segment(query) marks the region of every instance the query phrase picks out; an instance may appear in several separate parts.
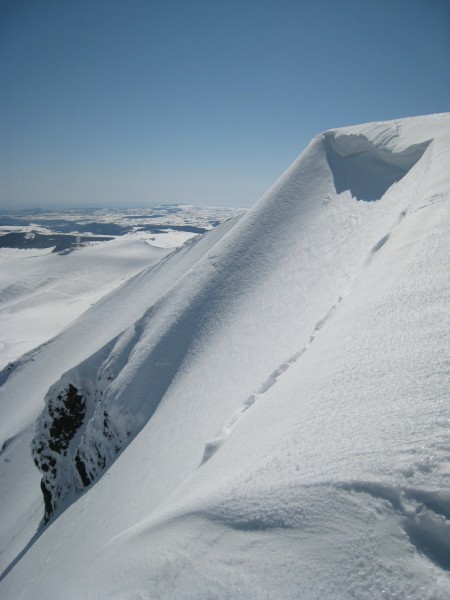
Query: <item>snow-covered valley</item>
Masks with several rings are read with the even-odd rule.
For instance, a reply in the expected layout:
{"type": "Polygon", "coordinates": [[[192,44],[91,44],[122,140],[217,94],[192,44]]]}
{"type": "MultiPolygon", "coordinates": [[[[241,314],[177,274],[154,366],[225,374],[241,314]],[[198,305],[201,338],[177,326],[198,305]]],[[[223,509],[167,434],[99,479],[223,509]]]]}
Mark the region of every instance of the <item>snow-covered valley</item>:
{"type": "MultiPolygon", "coordinates": [[[[0,437],[2,598],[391,598],[444,599],[450,596],[449,286],[450,114],[443,114],[332,130],[318,136],[250,211],[225,222],[174,250],[152,247],[142,240],[116,239],[114,253],[102,245],[50,260],[73,260],[69,272],[57,271],[47,289],[38,270],[7,271],[8,302],[34,284],[22,326],[67,306],[54,298],[66,294],[83,308],[36,346],[2,371],[0,437]],[[89,286],[88,279],[101,283],[107,259],[109,272],[101,285],[89,286]],[[53,294],[48,302],[32,299],[49,291],[53,294]]],[[[20,339],[15,318],[7,339],[20,339]]]]}

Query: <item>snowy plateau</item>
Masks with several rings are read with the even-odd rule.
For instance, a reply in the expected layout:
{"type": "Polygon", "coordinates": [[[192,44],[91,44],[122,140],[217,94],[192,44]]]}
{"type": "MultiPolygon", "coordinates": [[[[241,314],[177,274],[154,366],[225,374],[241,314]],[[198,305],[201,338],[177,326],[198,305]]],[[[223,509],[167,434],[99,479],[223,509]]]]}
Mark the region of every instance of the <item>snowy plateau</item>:
{"type": "Polygon", "coordinates": [[[6,600],[301,599],[389,599],[448,600],[450,596],[450,375],[449,337],[450,245],[450,117],[449,113],[330,130],[317,136],[252,209],[233,216],[174,249],[153,247],[134,233],[62,255],[10,249],[2,259],[2,357],[0,413],[0,522],[1,598],[6,600]],[[48,313],[60,319],[50,329],[48,313]],[[41,283],[55,269],[51,285],[41,283]],[[14,253],[31,253],[18,261],[14,253]]]}

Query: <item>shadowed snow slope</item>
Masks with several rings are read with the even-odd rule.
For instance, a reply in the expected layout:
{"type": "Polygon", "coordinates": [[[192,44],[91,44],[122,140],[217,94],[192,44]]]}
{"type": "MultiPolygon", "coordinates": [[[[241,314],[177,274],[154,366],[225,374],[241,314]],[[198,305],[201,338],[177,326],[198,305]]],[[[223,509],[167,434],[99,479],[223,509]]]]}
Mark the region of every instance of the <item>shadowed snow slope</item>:
{"type": "Polygon", "coordinates": [[[450,465],[448,386],[449,199],[450,115],[436,115],[329,131],[317,137],[252,210],[237,221],[229,221],[135,277],[95,305],[62,334],[22,361],[3,383],[1,480],[8,482],[2,528],[4,577],[0,589],[4,598],[373,598],[377,597],[446,598],[450,595],[450,497],[447,490],[450,465]],[[41,470],[43,501],[33,459],[41,470]],[[45,510],[46,522],[31,539],[45,510]]]}

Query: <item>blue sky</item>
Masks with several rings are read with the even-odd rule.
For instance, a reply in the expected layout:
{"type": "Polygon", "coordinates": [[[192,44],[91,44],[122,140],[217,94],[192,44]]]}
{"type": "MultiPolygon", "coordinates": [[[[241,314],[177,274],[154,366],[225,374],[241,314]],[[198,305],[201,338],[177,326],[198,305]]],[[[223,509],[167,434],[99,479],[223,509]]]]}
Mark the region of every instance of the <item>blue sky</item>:
{"type": "Polygon", "coordinates": [[[3,0],[0,4],[0,207],[144,206],[162,203],[186,203],[229,206],[251,206],[304,148],[312,136],[328,128],[450,110],[450,0],[3,0]]]}

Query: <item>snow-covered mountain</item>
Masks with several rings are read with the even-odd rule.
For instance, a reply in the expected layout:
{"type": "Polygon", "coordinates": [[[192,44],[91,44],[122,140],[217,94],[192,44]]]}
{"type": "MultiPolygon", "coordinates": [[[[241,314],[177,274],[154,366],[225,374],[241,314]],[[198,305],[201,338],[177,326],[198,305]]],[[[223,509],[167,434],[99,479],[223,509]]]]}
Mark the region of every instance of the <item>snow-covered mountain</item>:
{"type": "Polygon", "coordinates": [[[449,275],[450,113],[332,130],[318,136],[247,215],[224,223],[144,270],[96,303],[60,335],[23,358],[13,370],[3,372],[0,435],[2,565],[5,569],[0,591],[3,598],[448,598],[450,594],[450,477],[448,321],[449,275]]]}
{"type": "Polygon", "coordinates": [[[82,252],[74,251],[63,255],[46,250],[28,250],[2,249],[0,256],[0,370],[24,354],[56,335],[102,297],[149,265],[157,263],[168,253],[168,249],[156,248],[133,235],[102,244],[83,248],[82,252]]]}

